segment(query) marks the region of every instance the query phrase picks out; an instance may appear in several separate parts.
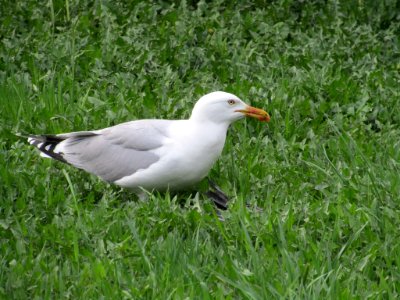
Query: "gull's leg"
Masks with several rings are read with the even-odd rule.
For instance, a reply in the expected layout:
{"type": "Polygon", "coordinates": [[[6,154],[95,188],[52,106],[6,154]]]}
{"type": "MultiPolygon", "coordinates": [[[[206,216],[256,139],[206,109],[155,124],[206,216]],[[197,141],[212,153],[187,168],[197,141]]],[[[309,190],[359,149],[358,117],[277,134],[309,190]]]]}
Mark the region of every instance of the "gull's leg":
{"type": "MultiPolygon", "coordinates": [[[[208,180],[210,188],[205,194],[207,196],[212,200],[216,207],[217,214],[219,218],[223,218],[220,212],[220,210],[227,210],[228,208],[228,203],[229,199],[227,195],[217,186],[215,182],[209,179],[208,180]]],[[[248,209],[252,209],[256,212],[261,212],[264,210],[256,205],[251,205],[247,202],[246,206],[248,209]]]]}
{"type": "Polygon", "coordinates": [[[222,191],[212,180],[208,179],[209,185],[209,190],[204,194],[211,199],[218,209],[225,210],[229,209],[228,208],[228,203],[229,199],[227,195],[224,193],[222,191]]]}
{"type": "Polygon", "coordinates": [[[228,203],[229,199],[226,194],[225,195],[222,191],[212,180],[208,179],[209,185],[209,189],[205,194],[207,197],[211,199],[216,207],[215,206],[215,211],[217,216],[220,221],[225,221],[225,220],[221,213],[221,210],[227,210],[228,208],[228,203]]]}

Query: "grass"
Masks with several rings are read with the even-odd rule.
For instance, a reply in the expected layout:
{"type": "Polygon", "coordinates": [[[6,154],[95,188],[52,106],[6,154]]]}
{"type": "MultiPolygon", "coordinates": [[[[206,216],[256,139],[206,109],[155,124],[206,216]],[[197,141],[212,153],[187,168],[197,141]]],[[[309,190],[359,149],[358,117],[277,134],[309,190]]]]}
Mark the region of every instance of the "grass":
{"type": "Polygon", "coordinates": [[[169,1],[146,2],[53,0],[46,2],[28,1],[8,3],[0,16],[0,287],[0,297],[6,299],[78,298],[87,299],[111,298],[184,299],[264,299],[277,298],[328,299],[396,299],[400,292],[400,151],[400,63],[400,18],[398,1],[300,1],[288,0],[243,2],[169,1]],[[149,202],[140,202],[131,194],[85,173],[59,163],[41,159],[36,151],[13,133],[54,133],[101,128],[129,120],[144,118],[185,118],[200,95],[215,90],[226,90],[271,113],[273,119],[267,126],[250,119],[232,125],[223,155],[209,175],[232,197],[229,211],[224,212],[225,222],[219,222],[209,201],[196,194],[153,194],[149,202]],[[264,208],[261,213],[245,207],[246,202],[264,208]]]}

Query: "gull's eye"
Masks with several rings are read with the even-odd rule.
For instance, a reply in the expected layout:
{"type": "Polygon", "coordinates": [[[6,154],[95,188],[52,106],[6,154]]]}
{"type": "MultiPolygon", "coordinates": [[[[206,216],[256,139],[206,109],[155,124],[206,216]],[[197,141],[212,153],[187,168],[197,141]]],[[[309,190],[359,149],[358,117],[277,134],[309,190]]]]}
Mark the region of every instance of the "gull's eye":
{"type": "Polygon", "coordinates": [[[237,102],[236,101],[231,99],[227,101],[229,105],[233,105],[237,102]]]}

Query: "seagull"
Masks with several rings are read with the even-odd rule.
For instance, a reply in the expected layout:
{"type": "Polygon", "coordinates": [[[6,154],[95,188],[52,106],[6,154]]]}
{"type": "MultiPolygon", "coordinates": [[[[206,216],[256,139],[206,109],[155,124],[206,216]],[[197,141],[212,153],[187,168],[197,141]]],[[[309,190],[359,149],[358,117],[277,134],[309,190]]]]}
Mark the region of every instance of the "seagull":
{"type": "Polygon", "coordinates": [[[270,122],[270,116],[266,111],[248,105],[231,93],[217,91],[202,96],[195,105],[189,119],[181,120],[146,119],[127,122],[98,130],[45,135],[28,135],[28,142],[40,150],[41,156],[54,159],[86,171],[99,177],[105,181],[133,191],[142,199],[147,199],[148,191],[183,190],[189,188],[202,180],[208,173],[221,154],[224,146],[228,128],[231,123],[246,116],[252,117],[264,122],[270,122]]]}

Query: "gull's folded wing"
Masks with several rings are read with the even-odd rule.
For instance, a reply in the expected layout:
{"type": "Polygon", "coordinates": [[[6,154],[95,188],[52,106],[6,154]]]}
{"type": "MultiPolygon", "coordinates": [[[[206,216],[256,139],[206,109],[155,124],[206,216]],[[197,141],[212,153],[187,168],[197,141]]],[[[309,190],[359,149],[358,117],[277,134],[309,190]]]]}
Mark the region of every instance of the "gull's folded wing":
{"type": "Polygon", "coordinates": [[[31,135],[28,140],[33,145],[39,149],[45,156],[53,158],[57,160],[65,162],[94,174],[109,182],[113,182],[127,176],[134,174],[137,170],[146,168],[159,160],[159,157],[152,151],[163,146],[163,144],[168,137],[168,131],[171,121],[165,120],[140,120],[120,124],[115,126],[96,131],[77,132],[55,135],[31,135]]]}

